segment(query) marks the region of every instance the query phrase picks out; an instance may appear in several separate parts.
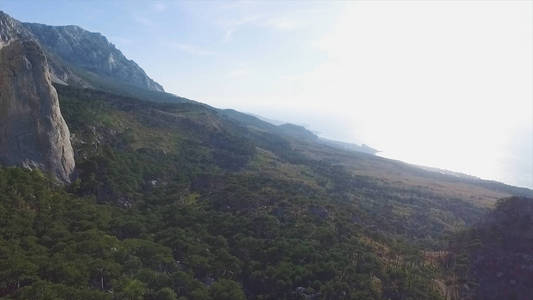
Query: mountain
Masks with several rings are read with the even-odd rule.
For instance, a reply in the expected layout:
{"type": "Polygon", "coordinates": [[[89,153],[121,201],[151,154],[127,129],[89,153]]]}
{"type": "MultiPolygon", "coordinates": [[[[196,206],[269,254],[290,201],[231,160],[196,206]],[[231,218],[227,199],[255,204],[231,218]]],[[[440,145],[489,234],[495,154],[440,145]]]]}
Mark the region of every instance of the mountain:
{"type": "Polygon", "coordinates": [[[8,15],[1,11],[0,12],[0,46],[4,46],[12,40],[16,38],[30,38],[31,36],[25,28],[16,20],[12,18],[8,15]]]}
{"type": "Polygon", "coordinates": [[[95,84],[91,76],[95,75],[104,79],[110,79],[119,83],[149,90],[163,92],[163,87],[147,76],[143,69],[138,66],[134,61],[128,59],[112,44],[101,34],[87,31],[77,26],[52,26],[34,23],[23,23],[22,25],[31,33],[49,54],[53,61],[53,68],[57,79],[65,83],[77,82],[81,79],[86,80],[89,87],[95,84]],[[71,72],[76,74],[79,78],[72,78],[71,72]]]}
{"type": "MultiPolygon", "coordinates": [[[[184,98],[140,87],[128,88],[118,78],[97,86],[106,76],[78,68],[46,48],[39,57],[50,60],[81,78],[93,78],[92,85],[55,83],[62,114],[69,129],[77,176],[69,185],[55,186],[53,178],[35,170],[0,167],[0,298],[17,299],[425,299],[444,299],[447,290],[446,279],[458,278],[459,271],[434,263],[435,253],[450,252],[449,241],[457,234],[478,224],[497,207],[500,199],[515,195],[532,196],[533,191],[479,179],[437,172],[325,142],[303,127],[289,124],[275,125],[234,110],[221,110],[184,98]]],[[[19,59],[1,60],[2,65],[16,64],[15,70],[2,67],[1,72],[13,77],[5,90],[11,93],[31,93],[16,85],[17,78],[26,83],[28,76],[21,51],[14,51],[19,59]]],[[[18,44],[3,38],[9,34],[25,35],[28,49],[42,45],[27,28],[12,20],[1,27],[3,48],[18,44]]],[[[50,89],[49,81],[34,81],[36,88],[50,89]]],[[[31,95],[31,99],[45,101],[45,96],[31,95]]],[[[510,282],[500,288],[510,290],[510,282]]],[[[46,65],[35,60],[42,70],[46,65]]],[[[13,103],[23,103],[26,96],[13,103]]]]}
{"type": "Polygon", "coordinates": [[[34,23],[22,23],[12,18],[0,10],[0,17],[3,21],[2,30],[10,34],[15,33],[19,36],[37,41],[43,49],[47,57],[54,82],[82,87],[103,88],[126,92],[130,89],[164,92],[163,87],[146,75],[143,69],[138,66],[134,61],[128,59],[112,44],[101,34],[87,31],[77,26],[52,26],[34,23]]]}
{"type": "Polygon", "coordinates": [[[75,26],[49,26],[40,24],[22,23],[0,11],[0,40],[1,58],[0,107],[2,115],[0,122],[0,163],[9,166],[13,165],[41,169],[61,182],[69,182],[74,171],[74,156],[70,141],[69,130],[61,115],[56,92],[51,82],[82,87],[102,88],[125,94],[148,95],[154,100],[179,102],[188,100],[164,93],[162,87],[147,76],[143,70],[134,62],[129,60],[100,34],[92,33],[75,26]]]}
{"type": "Polygon", "coordinates": [[[5,165],[42,169],[58,180],[65,182],[69,182],[75,166],[69,130],[60,112],[57,94],[52,84],[46,57],[38,44],[27,37],[24,31],[19,24],[10,18],[0,14],[1,37],[0,52],[0,162],[5,165]]]}
{"type": "MultiPolygon", "coordinates": [[[[160,102],[195,102],[188,99],[171,94],[165,93],[162,87],[146,75],[144,71],[135,62],[124,57],[122,53],[101,34],[87,31],[77,26],[52,26],[34,23],[21,23],[0,12],[15,24],[18,32],[29,38],[36,40],[44,50],[48,59],[53,82],[81,87],[110,91],[117,94],[160,102]]],[[[285,123],[281,124],[276,127],[271,127],[269,122],[256,117],[231,110],[220,110],[229,117],[248,125],[251,120],[256,125],[261,123],[260,127],[268,128],[277,134],[298,136],[324,143],[337,148],[374,154],[378,151],[365,145],[361,146],[320,138],[313,133],[301,126],[285,123]]]]}
{"type": "Polygon", "coordinates": [[[333,140],[324,138],[320,138],[320,141],[325,144],[345,150],[361,152],[365,153],[372,154],[372,155],[378,153],[379,151],[365,144],[359,145],[351,143],[347,143],[333,140]]]}
{"type": "Polygon", "coordinates": [[[353,151],[375,155],[378,151],[366,145],[360,145],[332,140],[320,137],[303,126],[294,124],[269,120],[262,117],[243,113],[230,109],[225,109],[220,112],[225,116],[240,123],[245,126],[252,129],[258,129],[270,132],[271,133],[301,140],[306,140],[312,143],[316,143],[325,145],[342,150],[353,151]]]}

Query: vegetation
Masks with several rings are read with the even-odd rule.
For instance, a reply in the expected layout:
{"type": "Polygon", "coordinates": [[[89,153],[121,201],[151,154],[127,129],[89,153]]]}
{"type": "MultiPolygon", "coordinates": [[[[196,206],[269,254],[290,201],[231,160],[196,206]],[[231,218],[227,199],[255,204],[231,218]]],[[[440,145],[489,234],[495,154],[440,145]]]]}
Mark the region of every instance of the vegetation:
{"type": "Polygon", "coordinates": [[[395,183],[354,173],[347,167],[299,150],[299,141],[271,131],[268,126],[243,126],[220,111],[193,103],[152,103],[96,91],[58,86],[62,112],[71,130],[76,157],[78,177],[70,186],[58,187],[39,172],[10,168],[0,168],[0,298],[33,299],[442,299],[434,280],[440,275],[437,267],[425,260],[422,249],[441,247],[445,237],[481,216],[487,210],[463,199],[443,196],[421,187],[399,186],[395,183]]]}
{"type": "MultiPolygon", "coordinates": [[[[161,188],[142,203],[128,209],[108,204],[97,204],[94,198],[81,198],[65,192],[50,182],[39,172],[13,168],[0,170],[1,207],[0,279],[2,295],[22,299],[175,299],[179,296],[194,299],[244,299],[246,293],[251,299],[296,299],[314,295],[329,299],[377,299],[393,297],[403,299],[438,298],[425,277],[433,271],[421,265],[410,265],[399,260],[385,264],[345,221],[327,222],[311,214],[298,220],[287,212],[296,208],[285,203],[287,211],[281,220],[266,212],[243,213],[242,199],[236,199],[229,203],[240,209],[235,210],[215,197],[200,202],[192,193],[186,197],[161,188]]],[[[239,186],[229,186],[224,189],[228,195],[248,195],[238,190],[239,186]]]]}
{"type": "Polygon", "coordinates": [[[451,241],[448,254],[443,262],[452,279],[450,283],[457,286],[458,292],[461,296],[473,299],[530,299],[533,289],[530,284],[533,279],[533,257],[530,252],[533,247],[533,199],[529,198],[513,197],[498,202],[495,210],[489,214],[477,225],[456,235],[451,241]]]}

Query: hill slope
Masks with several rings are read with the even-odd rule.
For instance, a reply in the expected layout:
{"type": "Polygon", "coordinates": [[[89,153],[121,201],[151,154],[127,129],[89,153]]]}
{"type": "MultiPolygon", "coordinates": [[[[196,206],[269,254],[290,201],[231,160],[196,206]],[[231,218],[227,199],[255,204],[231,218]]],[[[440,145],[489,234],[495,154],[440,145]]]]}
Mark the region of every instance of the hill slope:
{"type": "MultiPolygon", "coordinates": [[[[133,87],[123,82],[125,73],[114,74],[108,64],[99,65],[114,53],[105,40],[86,33],[100,42],[84,43],[70,35],[81,30],[76,28],[55,28],[52,36],[62,41],[50,44],[47,53],[55,68],[64,70],[76,84],[56,86],[63,115],[70,129],[78,178],[66,187],[55,186],[42,172],[0,167],[0,297],[26,299],[196,299],[441,299],[441,270],[427,260],[426,250],[443,250],[450,236],[483,219],[500,198],[515,195],[533,195],[532,191],[474,178],[464,178],[432,171],[365,153],[356,152],[320,139],[304,128],[293,125],[276,126],[233,110],[221,110],[141,86],[133,87]],[[61,49],[71,45],[77,47],[96,46],[94,64],[76,56],[88,49],[65,54],[61,49]],[[79,88],[84,83],[101,90],[79,88]]],[[[13,20],[15,30],[1,31],[34,36],[13,20]]]]}
{"type": "Polygon", "coordinates": [[[263,132],[252,132],[227,119],[218,111],[194,103],[168,104],[146,102],[102,92],[57,86],[65,117],[71,129],[80,178],[65,190],[53,185],[39,173],[13,169],[0,169],[0,211],[2,223],[0,234],[0,292],[2,297],[60,299],[122,299],[126,298],[169,299],[184,297],[191,299],[381,299],[394,298],[439,299],[431,281],[434,271],[417,262],[418,252],[413,248],[394,239],[385,229],[377,230],[372,225],[384,222],[358,204],[347,200],[333,190],[346,190],[341,176],[329,178],[329,174],[343,174],[341,169],[314,161],[316,167],[304,156],[292,150],[288,139],[263,132]]]}
{"type": "Polygon", "coordinates": [[[233,295],[228,299],[313,299],[440,299],[439,293],[433,279],[438,277],[438,270],[424,262],[421,249],[437,249],[444,244],[446,236],[480,219],[497,198],[508,194],[490,186],[424,170],[405,164],[362,153],[351,152],[276,132],[275,127],[247,126],[218,110],[196,103],[158,103],[92,90],[57,85],[57,89],[64,117],[71,130],[79,178],[65,191],[52,185],[37,172],[3,169],[0,177],[2,225],[0,239],[1,295],[24,299],[46,294],[50,298],[119,299],[127,297],[142,297],[146,299],[173,299],[180,296],[196,299],[224,299],[221,295],[233,295]]]}
{"type": "Polygon", "coordinates": [[[533,199],[527,198],[514,197],[499,201],[495,209],[472,228],[457,235],[450,245],[450,253],[447,258],[446,265],[453,273],[455,280],[450,281],[456,285],[461,299],[512,299],[523,300],[530,299],[533,292],[530,283],[533,279],[533,257],[530,252],[533,247],[533,199]]]}

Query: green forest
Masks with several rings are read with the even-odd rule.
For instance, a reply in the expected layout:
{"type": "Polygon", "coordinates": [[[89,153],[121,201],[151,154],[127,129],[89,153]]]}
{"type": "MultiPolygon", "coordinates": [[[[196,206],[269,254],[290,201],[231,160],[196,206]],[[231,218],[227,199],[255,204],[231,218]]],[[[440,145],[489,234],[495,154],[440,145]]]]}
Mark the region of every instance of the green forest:
{"type": "Polygon", "coordinates": [[[57,86],[63,114],[71,131],[77,166],[77,179],[67,186],[58,185],[41,172],[14,168],[0,168],[0,299],[356,299],[443,299],[443,294],[435,282],[445,274],[442,267],[427,261],[423,251],[442,249],[454,233],[482,217],[488,209],[456,197],[446,197],[423,188],[404,187],[373,177],[353,174],[344,166],[306,154],[294,146],[300,142],[257,126],[245,126],[217,110],[195,103],[154,103],[96,91],[57,86]]]}

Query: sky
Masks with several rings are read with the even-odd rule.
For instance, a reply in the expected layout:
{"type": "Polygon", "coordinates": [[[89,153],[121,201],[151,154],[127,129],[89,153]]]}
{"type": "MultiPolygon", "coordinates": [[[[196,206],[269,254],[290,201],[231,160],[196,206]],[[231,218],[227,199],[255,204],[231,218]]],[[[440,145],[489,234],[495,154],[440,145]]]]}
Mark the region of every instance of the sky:
{"type": "Polygon", "coordinates": [[[348,142],[364,143],[383,151],[380,155],[412,163],[452,170],[520,186],[533,187],[533,1],[453,1],[239,1],[64,1],[0,0],[0,9],[20,20],[55,25],[75,24],[91,31],[101,32],[129,58],[134,60],[169,92],[221,108],[231,108],[277,120],[300,124],[322,136],[348,142]]]}

